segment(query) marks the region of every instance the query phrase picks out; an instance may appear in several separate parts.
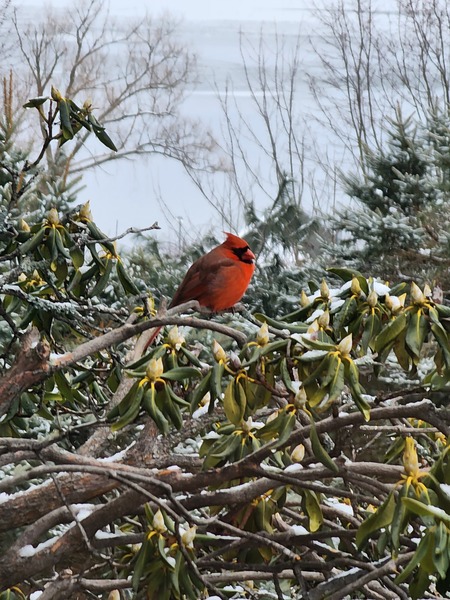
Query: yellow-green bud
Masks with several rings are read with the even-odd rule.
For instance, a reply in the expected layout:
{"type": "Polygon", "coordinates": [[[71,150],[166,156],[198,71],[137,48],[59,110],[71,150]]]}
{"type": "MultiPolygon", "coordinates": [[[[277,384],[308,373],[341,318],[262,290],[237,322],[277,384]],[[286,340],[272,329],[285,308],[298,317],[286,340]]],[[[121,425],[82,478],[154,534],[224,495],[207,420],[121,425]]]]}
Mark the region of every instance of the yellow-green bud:
{"type": "Polygon", "coordinates": [[[87,221],[92,221],[92,215],[90,207],[90,202],[89,200],[84,204],[82,205],[79,211],[79,217],[82,219],[89,220],[87,221]]]}
{"type": "Polygon", "coordinates": [[[323,279],[320,285],[320,293],[322,298],[324,299],[328,299],[330,296],[330,291],[328,285],[324,279],[323,279]]]}
{"type": "Polygon", "coordinates": [[[309,305],[310,303],[307,295],[305,291],[303,289],[301,292],[300,303],[302,307],[305,307],[309,305]]]}
{"type": "Polygon", "coordinates": [[[19,224],[19,229],[22,231],[29,232],[30,230],[30,228],[28,224],[24,219],[20,219],[19,224]]]}
{"type": "Polygon", "coordinates": [[[307,329],[307,334],[314,334],[318,332],[319,330],[319,326],[318,321],[316,318],[307,329]]]}
{"type": "Polygon", "coordinates": [[[150,381],[154,381],[161,377],[164,372],[164,368],[162,358],[152,358],[149,363],[146,369],[146,376],[150,381]]]}
{"type": "Polygon", "coordinates": [[[411,282],[410,290],[411,298],[414,304],[422,305],[426,300],[426,298],[422,291],[420,289],[415,282],[411,282]]]}
{"type": "Polygon", "coordinates": [[[21,283],[23,283],[27,281],[27,277],[25,273],[22,272],[19,276],[18,278],[18,282],[21,283]]]}
{"type": "Polygon", "coordinates": [[[167,528],[164,521],[164,518],[160,509],[158,509],[158,510],[155,514],[153,520],[153,529],[159,533],[163,533],[167,531],[167,528]]]}
{"type": "Polygon", "coordinates": [[[115,590],[111,590],[108,596],[108,600],[120,600],[120,593],[118,589],[113,589],[115,590]]]}
{"type": "Polygon", "coordinates": [[[178,351],[183,343],[185,342],[185,338],[179,333],[177,324],[169,331],[167,338],[167,341],[170,346],[174,349],[178,351]]]}
{"type": "Polygon", "coordinates": [[[303,444],[298,444],[293,450],[291,454],[291,459],[293,462],[300,463],[303,459],[305,455],[305,448],[303,444]]]}
{"type": "Polygon", "coordinates": [[[377,305],[378,301],[378,294],[374,291],[376,290],[372,290],[369,294],[367,300],[368,303],[371,308],[373,308],[377,305]]]}
{"type": "Polygon", "coordinates": [[[326,310],[318,317],[317,322],[319,326],[319,328],[324,329],[328,327],[330,320],[330,315],[328,310],[326,310]]]}
{"type": "Polygon", "coordinates": [[[432,291],[429,285],[426,283],[424,286],[423,293],[425,297],[429,299],[430,298],[432,297],[432,291]]]}
{"type": "Polygon", "coordinates": [[[351,290],[352,294],[359,296],[361,293],[361,287],[359,281],[356,277],[353,277],[352,279],[351,286],[351,290]]]}
{"type": "Polygon", "coordinates": [[[226,354],[222,346],[214,339],[213,342],[213,347],[212,349],[214,358],[218,363],[221,362],[226,362],[227,358],[226,354]]]}
{"type": "Polygon", "coordinates": [[[350,334],[343,338],[337,347],[338,351],[344,356],[348,356],[350,353],[353,345],[352,334],[350,334]]]}
{"type": "Polygon", "coordinates": [[[268,324],[265,322],[260,328],[256,335],[256,341],[259,346],[264,346],[268,344],[269,342],[268,324]]]}
{"type": "Polygon", "coordinates": [[[184,545],[188,548],[193,548],[193,544],[196,534],[197,526],[193,526],[189,527],[186,531],[184,531],[181,537],[181,539],[184,545]]]}
{"type": "Polygon", "coordinates": [[[307,401],[307,397],[305,389],[302,387],[300,387],[295,396],[294,403],[297,408],[302,408],[306,405],[307,401]]]}
{"type": "Polygon", "coordinates": [[[59,222],[59,217],[58,212],[56,208],[51,208],[48,213],[47,216],[47,220],[50,225],[58,225],[60,221],[59,222]]]}
{"type": "Polygon", "coordinates": [[[63,98],[63,97],[59,90],[52,85],[51,90],[51,95],[52,99],[58,102],[60,102],[63,98]]]}

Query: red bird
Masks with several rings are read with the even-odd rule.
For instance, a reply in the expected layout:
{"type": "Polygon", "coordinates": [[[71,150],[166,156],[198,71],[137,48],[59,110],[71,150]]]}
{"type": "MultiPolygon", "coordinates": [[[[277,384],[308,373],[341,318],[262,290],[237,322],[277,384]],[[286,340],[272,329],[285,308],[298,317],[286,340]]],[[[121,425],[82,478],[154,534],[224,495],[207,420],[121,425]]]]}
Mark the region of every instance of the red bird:
{"type": "MultiPolygon", "coordinates": [[[[244,239],[230,233],[226,233],[227,238],[224,242],[201,257],[192,264],[174,295],[169,307],[171,308],[192,300],[197,300],[200,306],[209,309],[213,312],[218,312],[231,308],[242,298],[249,284],[255,268],[255,256],[244,239]]],[[[151,344],[159,332],[160,327],[151,337],[146,347],[151,344]]]]}

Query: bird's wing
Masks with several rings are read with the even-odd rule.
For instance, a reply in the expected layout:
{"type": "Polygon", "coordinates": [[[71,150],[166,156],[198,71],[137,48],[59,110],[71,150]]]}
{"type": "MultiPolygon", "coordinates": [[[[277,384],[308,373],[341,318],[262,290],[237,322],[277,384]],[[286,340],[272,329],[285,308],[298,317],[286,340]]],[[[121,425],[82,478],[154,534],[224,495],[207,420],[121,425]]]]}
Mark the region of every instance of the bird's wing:
{"type": "Polygon", "coordinates": [[[170,307],[176,306],[191,300],[198,300],[201,302],[202,298],[216,285],[218,279],[221,279],[221,275],[230,267],[235,266],[236,262],[232,259],[217,253],[210,252],[199,259],[190,267],[180,285],[175,293],[171,302],[170,307]]]}

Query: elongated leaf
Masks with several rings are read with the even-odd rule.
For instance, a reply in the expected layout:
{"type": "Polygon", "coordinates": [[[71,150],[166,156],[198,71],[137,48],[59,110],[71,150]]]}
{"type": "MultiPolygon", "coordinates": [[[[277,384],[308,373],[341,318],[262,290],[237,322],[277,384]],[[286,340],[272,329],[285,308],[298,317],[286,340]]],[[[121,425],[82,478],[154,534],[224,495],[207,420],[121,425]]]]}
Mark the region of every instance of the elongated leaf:
{"type": "Polygon", "coordinates": [[[431,331],[437,342],[442,352],[442,355],[447,369],[450,369],[450,345],[447,333],[444,329],[440,324],[433,323],[431,326],[431,331]]]}
{"type": "Polygon", "coordinates": [[[403,313],[394,319],[390,321],[388,325],[384,327],[376,337],[374,341],[374,352],[380,352],[387,346],[394,341],[397,336],[405,329],[407,322],[405,313],[403,313]]]}
{"type": "Polygon", "coordinates": [[[404,582],[418,565],[424,560],[427,555],[432,553],[434,548],[434,537],[430,534],[426,534],[421,540],[414,555],[402,572],[398,575],[394,581],[395,584],[399,584],[404,582]]]}
{"type": "Polygon", "coordinates": [[[371,313],[367,318],[364,323],[364,329],[361,342],[362,349],[365,355],[369,347],[373,348],[374,344],[374,340],[381,329],[381,321],[376,313],[371,313]]]}
{"type": "Polygon", "coordinates": [[[286,330],[292,333],[305,333],[309,326],[304,323],[298,323],[294,324],[290,322],[279,320],[274,319],[266,315],[259,313],[255,313],[253,316],[258,320],[263,323],[264,322],[273,327],[280,330],[286,330]]]}
{"type": "Polygon", "coordinates": [[[305,508],[308,515],[309,521],[309,528],[311,532],[317,531],[321,526],[323,522],[323,516],[321,508],[319,499],[316,493],[313,491],[305,489],[303,492],[305,500],[305,508]]]}
{"type": "Polygon", "coordinates": [[[235,380],[231,380],[226,388],[223,401],[225,413],[229,421],[237,426],[241,424],[245,410],[245,404],[242,400],[245,395],[243,389],[241,394],[242,385],[238,382],[236,384],[235,380]]]}
{"type": "Polygon", "coordinates": [[[420,352],[426,337],[428,329],[427,320],[420,309],[410,315],[406,336],[406,343],[410,350],[416,357],[420,357],[420,352]]]}
{"type": "Polygon", "coordinates": [[[191,400],[190,407],[191,414],[197,409],[201,401],[209,390],[210,386],[211,376],[212,371],[209,371],[205,377],[203,378],[195,389],[192,394],[191,400]]]}
{"type": "Polygon", "coordinates": [[[177,367],[165,372],[162,376],[165,380],[166,379],[174,381],[179,381],[183,379],[189,379],[195,377],[201,377],[201,374],[199,370],[193,367],[185,367],[177,367]]]}
{"type": "Polygon", "coordinates": [[[333,322],[333,326],[336,332],[341,331],[349,322],[353,320],[357,312],[357,302],[354,296],[346,299],[344,303],[334,317],[333,322]]]}
{"type": "Polygon", "coordinates": [[[311,427],[310,434],[311,446],[315,457],[326,467],[335,473],[339,473],[339,468],[326,451],[321,442],[317,433],[316,426],[313,417],[310,417],[311,427]]]}
{"type": "Polygon", "coordinates": [[[370,407],[363,395],[363,391],[359,382],[359,373],[354,361],[350,359],[345,359],[345,374],[347,377],[353,399],[358,408],[363,415],[366,421],[370,421],[370,407]]]}
{"type": "Polygon", "coordinates": [[[423,503],[418,500],[411,498],[403,498],[402,501],[406,507],[414,513],[420,516],[425,517],[433,517],[433,518],[444,522],[448,526],[450,526],[450,515],[444,510],[438,507],[433,506],[429,505],[423,503]]]}
{"type": "Polygon", "coordinates": [[[358,548],[361,548],[372,533],[391,524],[394,514],[396,504],[393,492],[391,492],[381,506],[361,524],[356,535],[356,543],[358,548]]]}

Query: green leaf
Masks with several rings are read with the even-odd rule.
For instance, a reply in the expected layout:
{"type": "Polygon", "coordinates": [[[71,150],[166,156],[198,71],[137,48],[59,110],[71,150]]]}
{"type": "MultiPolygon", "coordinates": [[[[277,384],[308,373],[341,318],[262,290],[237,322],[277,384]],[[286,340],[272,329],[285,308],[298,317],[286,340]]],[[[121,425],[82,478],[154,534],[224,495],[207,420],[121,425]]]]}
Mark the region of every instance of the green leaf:
{"type": "Polygon", "coordinates": [[[448,526],[450,526],[450,515],[444,510],[440,508],[435,506],[429,505],[423,503],[418,500],[411,498],[403,498],[402,501],[407,508],[412,512],[422,517],[431,517],[438,520],[442,521],[448,526]]]}
{"type": "Polygon", "coordinates": [[[410,350],[416,357],[420,357],[420,352],[426,337],[428,329],[427,321],[421,309],[420,309],[410,315],[406,336],[406,343],[410,350]]]}
{"type": "Polygon", "coordinates": [[[225,368],[223,363],[215,363],[212,369],[211,378],[211,383],[210,387],[211,399],[210,407],[212,411],[214,405],[214,401],[221,398],[222,394],[222,378],[225,368]]]}
{"type": "Polygon", "coordinates": [[[223,402],[225,414],[230,422],[237,426],[241,424],[244,415],[246,404],[245,393],[240,383],[233,379],[229,383],[225,391],[223,402]]]}
{"type": "Polygon", "coordinates": [[[415,553],[407,565],[399,575],[395,578],[394,583],[398,585],[399,584],[404,582],[418,565],[424,560],[426,556],[434,550],[434,536],[429,533],[427,533],[421,540],[417,548],[415,553]]]}
{"type": "Polygon", "coordinates": [[[197,409],[201,401],[209,390],[211,378],[212,370],[210,370],[204,378],[200,381],[198,385],[193,392],[190,405],[190,409],[191,415],[197,409]]]}
{"type": "Polygon", "coordinates": [[[349,359],[345,359],[345,374],[347,378],[352,395],[354,401],[366,421],[370,421],[370,407],[366,400],[362,395],[363,391],[359,382],[359,372],[353,360],[349,359]]]}
{"type": "Polygon", "coordinates": [[[311,429],[310,432],[311,447],[315,457],[326,467],[335,473],[339,473],[339,468],[326,451],[321,442],[317,433],[316,426],[314,420],[312,416],[310,416],[311,429]]]}
{"type": "Polygon", "coordinates": [[[447,333],[444,329],[440,324],[433,323],[431,326],[431,331],[437,342],[442,352],[442,355],[447,369],[450,369],[450,345],[447,333]]]}
{"type": "Polygon", "coordinates": [[[116,263],[116,270],[118,278],[125,292],[134,295],[139,295],[140,291],[125,269],[121,260],[119,258],[116,263]]]}
{"type": "Polygon", "coordinates": [[[344,282],[350,281],[355,277],[357,278],[362,290],[366,295],[369,293],[368,284],[366,279],[359,271],[348,268],[333,267],[326,270],[336,275],[341,278],[344,282]]]}
{"type": "Polygon", "coordinates": [[[177,367],[163,373],[162,378],[175,381],[179,381],[183,379],[190,379],[194,377],[201,377],[201,372],[197,369],[193,367],[189,367],[177,367]]]}
{"type": "Polygon", "coordinates": [[[356,539],[355,539],[358,549],[362,549],[361,548],[372,533],[391,524],[394,515],[395,507],[396,506],[394,493],[391,492],[381,506],[364,521],[359,528],[356,535],[356,539]]]}
{"type": "Polygon", "coordinates": [[[313,491],[305,489],[303,493],[305,501],[305,507],[309,520],[309,528],[311,532],[317,531],[321,526],[323,522],[323,516],[321,508],[319,499],[316,493],[313,491]]]}
{"type": "Polygon", "coordinates": [[[389,322],[387,326],[384,327],[376,337],[374,341],[373,347],[375,352],[380,352],[398,337],[405,328],[407,323],[406,317],[407,316],[403,313],[394,319],[389,322]]]}
{"type": "Polygon", "coordinates": [[[19,250],[22,255],[28,254],[36,249],[42,242],[45,236],[46,232],[46,228],[42,227],[35,235],[30,238],[25,242],[19,246],[19,250]]]}
{"type": "Polygon", "coordinates": [[[290,322],[279,320],[274,319],[268,316],[261,313],[255,313],[253,316],[259,321],[267,324],[277,329],[282,330],[286,330],[292,333],[305,333],[309,327],[306,323],[294,324],[290,322]]]}
{"type": "Polygon", "coordinates": [[[41,96],[28,100],[23,106],[23,108],[36,108],[40,106],[46,102],[50,98],[46,96],[41,96]]]}
{"type": "Polygon", "coordinates": [[[367,354],[368,348],[372,348],[374,340],[377,335],[381,329],[381,321],[376,313],[371,313],[366,319],[364,323],[364,328],[361,340],[361,344],[362,348],[364,354],[367,354]]]}
{"type": "Polygon", "coordinates": [[[143,395],[144,390],[143,386],[137,386],[134,390],[134,394],[130,396],[130,401],[129,405],[127,409],[117,421],[113,423],[111,427],[112,431],[117,431],[121,429],[135,420],[139,413],[141,406],[141,402],[143,395]]]}
{"type": "Polygon", "coordinates": [[[113,259],[106,257],[103,271],[100,275],[95,285],[91,291],[90,290],[89,296],[94,298],[100,295],[104,290],[108,284],[110,279],[111,274],[113,265],[113,259]]]}
{"type": "Polygon", "coordinates": [[[70,120],[69,107],[66,100],[63,97],[58,103],[60,114],[60,122],[64,140],[63,141],[72,139],[74,137],[74,133],[71,124],[70,120]]]}
{"type": "Polygon", "coordinates": [[[145,391],[142,402],[143,407],[151,417],[154,421],[160,431],[165,435],[169,432],[170,429],[168,421],[158,406],[156,402],[156,391],[154,386],[149,386],[145,391]]]}
{"type": "Polygon", "coordinates": [[[341,308],[339,310],[334,316],[333,321],[333,327],[336,332],[340,332],[348,323],[352,321],[357,313],[357,300],[353,297],[348,297],[345,301],[341,308]]]}

